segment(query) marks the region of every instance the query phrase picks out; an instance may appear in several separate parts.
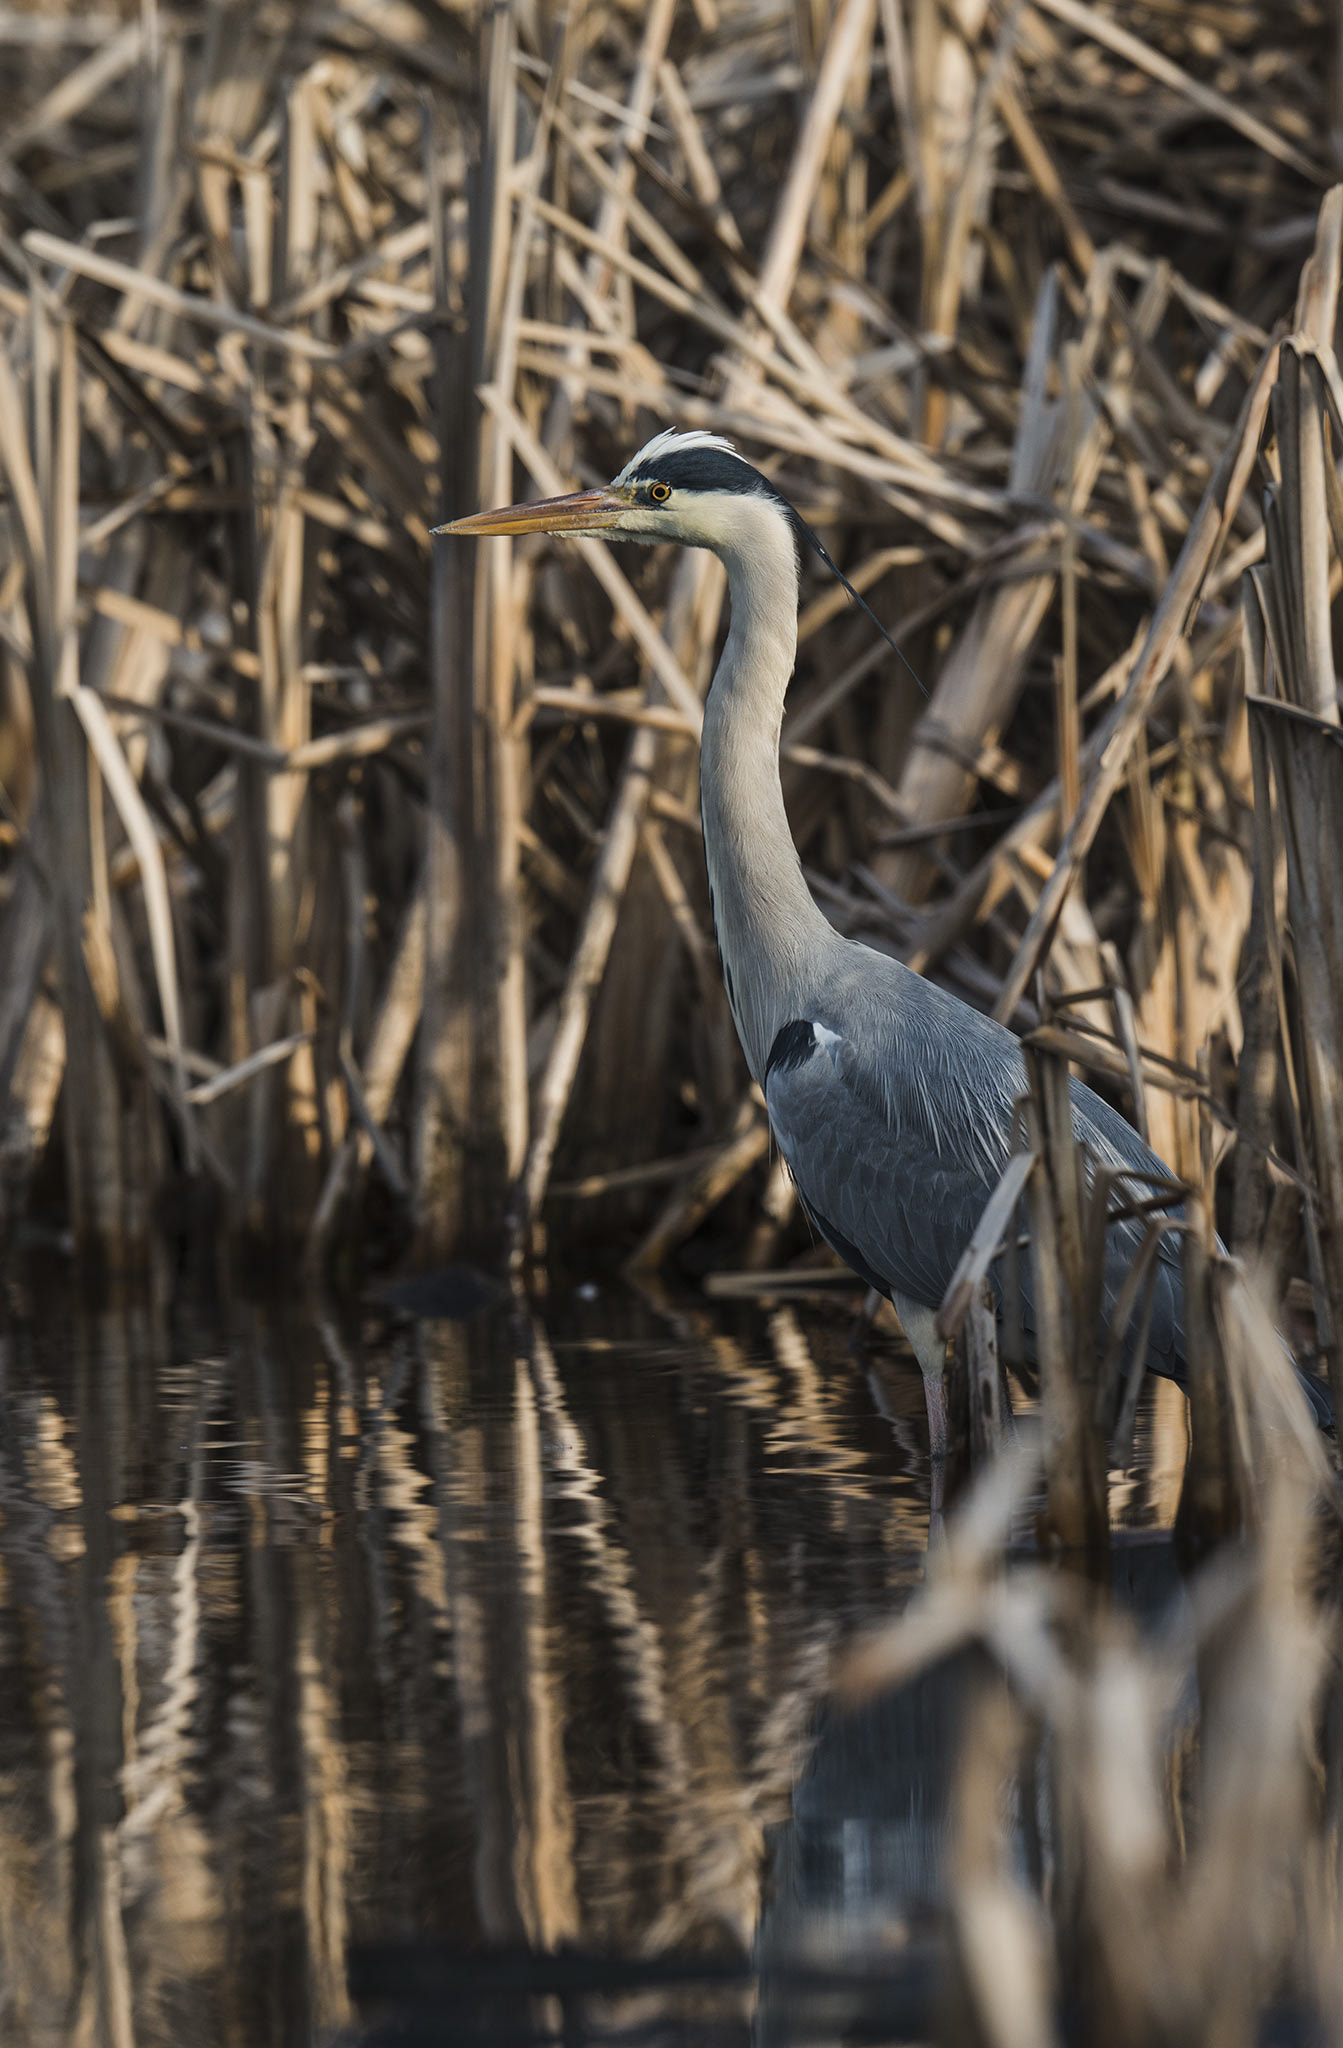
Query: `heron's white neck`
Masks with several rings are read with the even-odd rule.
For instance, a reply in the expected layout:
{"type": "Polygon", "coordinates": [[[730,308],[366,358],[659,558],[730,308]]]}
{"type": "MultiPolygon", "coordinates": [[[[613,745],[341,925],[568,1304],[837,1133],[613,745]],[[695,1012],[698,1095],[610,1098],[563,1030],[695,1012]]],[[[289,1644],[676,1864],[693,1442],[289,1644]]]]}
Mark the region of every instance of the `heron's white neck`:
{"type": "Polygon", "coordinates": [[[794,539],[785,519],[767,500],[738,498],[730,530],[715,535],[713,544],[727,570],[731,607],[730,629],[706,704],[701,752],[701,796],[705,853],[718,940],[730,1002],[751,1072],[762,1085],[770,1047],[780,1026],[797,1016],[818,963],[843,943],[816,906],[808,890],[786,816],[779,776],[778,751],[784,700],[796,654],[798,581],[794,539]]]}

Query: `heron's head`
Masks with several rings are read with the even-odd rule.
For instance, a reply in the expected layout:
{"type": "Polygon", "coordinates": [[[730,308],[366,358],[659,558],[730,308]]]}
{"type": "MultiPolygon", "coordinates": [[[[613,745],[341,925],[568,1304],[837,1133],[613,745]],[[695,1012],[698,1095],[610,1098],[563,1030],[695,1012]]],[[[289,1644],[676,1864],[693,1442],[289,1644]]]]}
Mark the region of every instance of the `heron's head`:
{"type": "Polygon", "coordinates": [[[436,530],[462,536],[513,535],[541,532],[594,536],[652,544],[670,542],[728,552],[762,531],[787,534],[796,545],[813,538],[786,499],[723,438],[709,433],[664,431],[648,441],[609,484],[548,500],[534,501],[466,517],[436,530]]]}
{"type": "Polygon", "coordinates": [[[680,432],[667,430],[648,441],[609,484],[548,500],[539,500],[468,516],[436,529],[440,533],[464,536],[517,535],[540,532],[706,547],[748,571],[759,603],[766,607],[790,593],[795,600],[801,559],[811,549],[869,616],[902,662],[906,660],[884,625],[830,557],[817,536],[782,494],[723,438],[704,431],[680,432]]]}

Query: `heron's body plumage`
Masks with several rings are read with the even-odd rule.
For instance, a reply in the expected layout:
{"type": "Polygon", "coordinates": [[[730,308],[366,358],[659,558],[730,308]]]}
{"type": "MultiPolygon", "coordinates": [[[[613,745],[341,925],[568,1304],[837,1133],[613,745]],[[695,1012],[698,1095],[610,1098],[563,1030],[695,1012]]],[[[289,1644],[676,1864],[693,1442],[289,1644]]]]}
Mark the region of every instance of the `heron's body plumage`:
{"type": "MultiPolygon", "coordinates": [[[[714,435],[663,433],[638,452],[608,487],[456,522],[455,532],[598,532],[647,543],[673,542],[710,548],[726,565],[731,605],[730,627],[705,707],[701,752],[702,819],[710,898],[728,997],[749,1069],[763,1091],[776,1140],[814,1225],[863,1278],[892,1299],[923,1367],[934,1439],[945,1413],[940,1380],[945,1351],[934,1331],[934,1313],[1014,1147],[1017,1102],[1027,1088],[1023,1057],[1013,1034],[890,957],[840,936],[821,913],[808,889],[786,816],[779,773],[780,724],[796,653],[800,548],[821,544],[769,481],[714,435]]],[[[1169,1172],[1132,1127],[1093,1091],[1073,1084],[1074,1127],[1087,1161],[1161,1181],[1169,1172]]],[[[1184,1341],[1179,1241],[1167,1234],[1157,1252],[1145,1363],[1157,1373],[1182,1378],[1184,1341]]],[[[1109,1227],[1102,1319],[1108,1319],[1144,1234],[1131,1218],[1109,1227]]],[[[1029,1259],[1020,1262],[1023,1322],[1030,1337],[1029,1259]]],[[[1315,1382],[1306,1385],[1318,1418],[1329,1420],[1328,1398],[1315,1382]]]]}
{"type": "MultiPolygon", "coordinates": [[[[929,1319],[908,1309],[935,1310],[1013,1149],[1017,1102],[1027,1088],[1023,1057],[1014,1034],[889,956],[839,935],[820,911],[806,883],[785,811],[777,762],[784,698],[795,660],[798,572],[790,530],[763,499],[751,519],[734,521],[734,542],[720,549],[728,570],[732,623],[706,707],[701,758],[702,817],[713,913],[729,1000],[750,1069],[764,1091],[774,1135],[814,1225],[863,1277],[894,1300],[927,1373],[941,1363],[929,1319]],[[814,1026],[811,1057],[769,1062],[779,1034],[794,1023],[814,1026]]],[[[1160,1177],[1167,1171],[1134,1130],[1091,1090],[1073,1088],[1077,1134],[1095,1160],[1160,1177]]],[[[1151,1367],[1178,1376],[1182,1349],[1179,1256],[1167,1240],[1160,1258],[1148,1352],[1151,1367]]],[[[1112,1228],[1106,1291],[1113,1298],[1136,1252],[1142,1232],[1132,1222],[1112,1228]]],[[[1029,1261],[1022,1261],[1023,1306],[1030,1335],[1029,1261]]]]}
{"type": "MultiPolygon", "coordinates": [[[[946,1353],[933,1322],[953,1273],[1015,1146],[1018,1102],[1027,1088],[1024,1059],[1014,1034],[886,954],[845,938],[825,919],[808,888],[787,818],[778,769],[784,699],[795,661],[799,574],[795,524],[783,500],[767,493],[747,500],[736,492],[704,514],[705,537],[727,569],[732,622],[707,700],[701,747],[701,807],[710,895],[725,984],[748,1066],[764,1092],[773,1133],[813,1226],[863,1279],[892,1300],[929,1384],[940,1378],[946,1353]],[[770,1062],[781,1033],[809,1025],[813,1038],[795,1032],[790,1057],[770,1062]]],[[[1134,1128],[1092,1090],[1071,1084],[1074,1124],[1088,1172],[1105,1165],[1158,1183],[1173,1176],[1134,1128]]],[[[1167,1232],[1159,1242],[1152,1273],[1145,1357],[1148,1370],[1184,1382],[1183,1281],[1178,1233],[1167,1232]]],[[[1129,1217],[1108,1231],[1101,1313],[1103,1338],[1145,1228],[1129,1217]]],[[[1017,1262],[1022,1324],[1028,1350],[1034,1333],[1030,1259],[1017,1262]]],[[[1309,1394],[1323,1420],[1328,1403],[1312,1384],[1309,1394]]],[[[1129,1183],[1122,1192],[1125,1206],[1147,1191],[1129,1183]]],[[[1122,1340],[1136,1342],[1137,1317],[1122,1340]]]]}
{"type": "MultiPolygon", "coordinates": [[[[767,1070],[765,1092],[772,1129],[817,1228],[869,1282],[894,1299],[936,1310],[1010,1156],[1027,1081],[1021,1050],[1011,1033],[890,959],[855,945],[849,969],[816,990],[804,1009],[820,1030],[805,1057],[779,1058],[767,1070]]],[[[1134,1130],[1091,1090],[1072,1085],[1075,1130],[1088,1162],[1164,1179],[1166,1170],[1134,1130]]],[[[1175,1241],[1167,1236],[1159,1247],[1146,1363],[1168,1376],[1180,1378],[1183,1352],[1180,1269],[1175,1241]]],[[[1103,1307],[1110,1310],[1142,1240],[1142,1226],[1131,1219],[1111,1226],[1103,1307]]],[[[1027,1346],[1034,1333],[1030,1261],[1018,1265],[1027,1346]]],[[[1147,1191],[1129,1186],[1129,1199],[1147,1191]]]]}

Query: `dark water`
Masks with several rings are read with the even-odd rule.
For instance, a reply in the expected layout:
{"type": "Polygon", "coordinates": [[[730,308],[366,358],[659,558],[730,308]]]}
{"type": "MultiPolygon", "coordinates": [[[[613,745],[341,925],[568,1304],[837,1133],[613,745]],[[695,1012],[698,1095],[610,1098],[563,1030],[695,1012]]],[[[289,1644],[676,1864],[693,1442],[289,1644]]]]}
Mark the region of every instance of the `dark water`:
{"type": "MultiPolygon", "coordinates": [[[[918,1375],[890,1345],[859,1362],[836,1310],[658,1311],[628,1296],[492,1312],[469,1324],[318,1319],[240,1304],[208,1315],[162,1304],[83,1315],[51,1286],[19,1299],[0,1340],[0,2031],[4,2043],[281,2048],[339,2040],[725,2042],[917,2038],[936,1956],[940,1842],[958,1691],[954,1671],[847,1721],[824,1708],[835,1657],[864,1624],[896,1614],[923,1577],[928,1476],[918,1375]]],[[[1164,1513],[1162,1462],[1148,1445],[1147,1473],[1122,1504],[1135,1523],[1164,1513]]]]}

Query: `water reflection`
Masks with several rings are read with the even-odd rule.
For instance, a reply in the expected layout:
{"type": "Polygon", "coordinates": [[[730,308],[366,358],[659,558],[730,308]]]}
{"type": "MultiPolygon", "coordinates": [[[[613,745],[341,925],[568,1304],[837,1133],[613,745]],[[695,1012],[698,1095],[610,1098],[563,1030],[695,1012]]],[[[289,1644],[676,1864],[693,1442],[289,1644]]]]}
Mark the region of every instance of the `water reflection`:
{"type": "MultiPolygon", "coordinates": [[[[690,2004],[738,2040],[754,2002],[739,1959],[782,1929],[808,1894],[790,1867],[792,1802],[837,1644],[862,1620],[890,1613],[922,1575],[927,1478],[917,1449],[918,1375],[891,1372],[879,1405],[834,1313],[736,1311],[730,1320],[669,1320],[634,1300],[551,1306],[542,1321],[497,1310],[470,1324],[319,1324],[244,1307],[204,1322],[138,1307],[87,1317],[48,1297],[0,1338],[0,1784],[3,2038],[38,2044],[300,2044],[355,2028],[350,1978],[374,1986],[387,1944],[443,1944],[455,1954],[552,1949],[635,1958],[696,1953],[719,1960],[719,1988],[647,1990],[601,2006],[608,2038],[690,2004]]],[[[537,1994],[504,2039],[551,2038],[562,2001],[537,1994]]]]}

